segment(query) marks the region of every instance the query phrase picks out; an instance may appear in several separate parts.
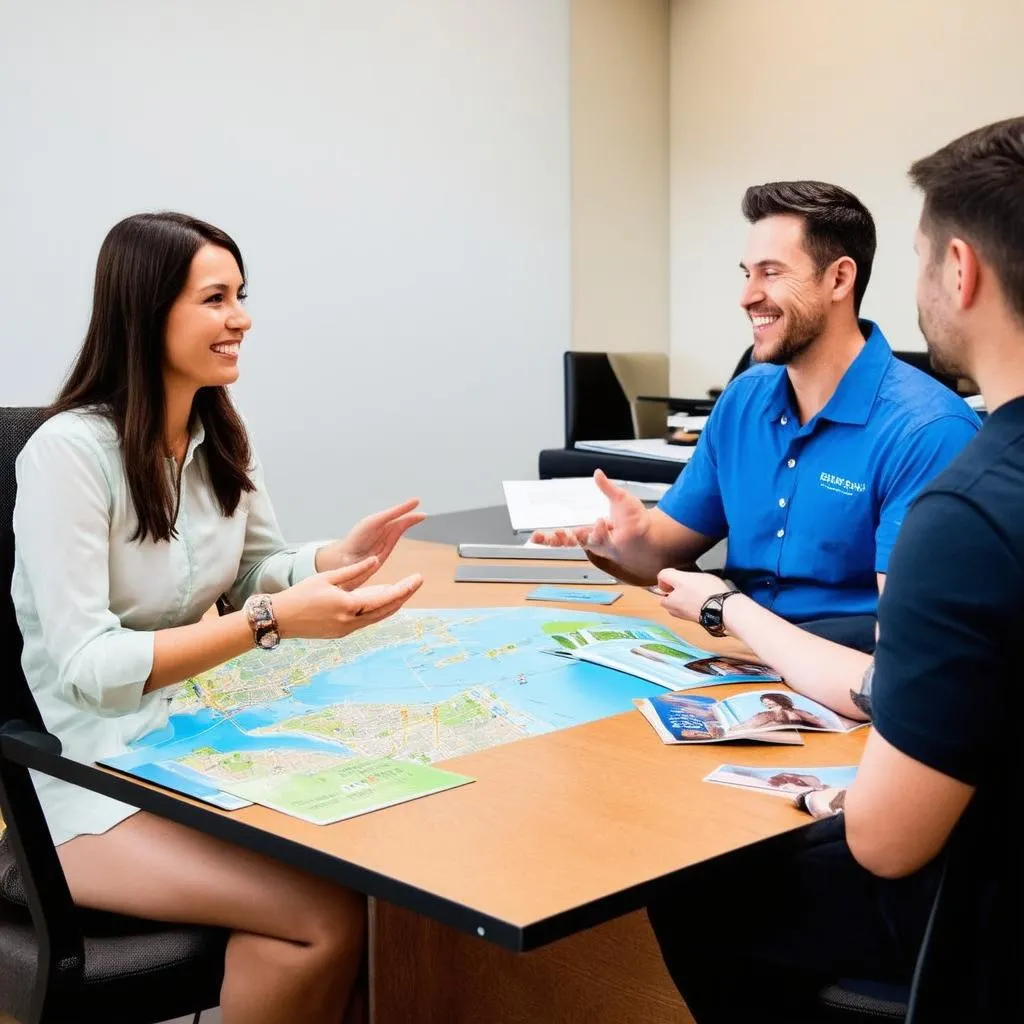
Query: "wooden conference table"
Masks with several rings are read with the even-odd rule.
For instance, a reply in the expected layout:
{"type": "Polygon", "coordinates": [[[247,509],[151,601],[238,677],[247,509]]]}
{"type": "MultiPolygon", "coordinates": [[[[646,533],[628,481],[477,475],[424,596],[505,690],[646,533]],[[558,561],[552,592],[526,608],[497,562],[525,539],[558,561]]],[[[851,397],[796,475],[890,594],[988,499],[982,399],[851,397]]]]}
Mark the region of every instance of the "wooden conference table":
{"type": "MultiPolygon", "coordinates": [[[[668,978],[642,911],[653,884],[696,863],[793,832],[810,821],[786,801],[700,781],[722,761],[770,765],[838,765],[858,762],[867,730],[847,735],[805,734],[805,747],[718,744],[684,747],[664,745],[636,711],[456,758],[443,766],[475,777],[474,784],[329,826],[316,826],[256,805],[228,813],[120,775],[39,752],[30,765],[358,889],[371,896],[371,1004],[376,1024],[474,1024],[584,1021],[588,1024],[682,1022],[690,1020],[668,978]]],[[[529,585],[454,583],[458,555],[451,545],[403,540],[379,576],[388,581],[416,569],[427,579],[411,606],[435,608],[520,605],[529,585]]],[[[609,609],[578,605],[568,607],[644,617],[669,625],[684,637],[716,651],[740,651],[735,640],[718,641],[663,612],[654,594],[624,586],[624,596],[609,609]]],[[[709,691],[720,697],[750,686],[719,687],[709,691]]]]}

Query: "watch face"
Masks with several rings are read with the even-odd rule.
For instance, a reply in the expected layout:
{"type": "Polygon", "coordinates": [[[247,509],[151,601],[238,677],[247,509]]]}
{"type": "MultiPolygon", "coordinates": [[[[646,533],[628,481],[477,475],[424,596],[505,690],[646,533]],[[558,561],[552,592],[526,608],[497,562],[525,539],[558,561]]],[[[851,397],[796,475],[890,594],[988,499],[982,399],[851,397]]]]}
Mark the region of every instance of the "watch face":
{"type": "Polygon", "coordinates": [[[263,649],[270,650],[278,647],[280,640],[279,632],[275,629],[265,628],[259,631],[257,642],[258,646],[263,649]]]}
{"type": "Polygon", "coordinates": [[[721,599],[711,598],[701,610],[699,617],[699,623],[710,634],[714,636],[724,635],[722,604],[721,599]]]}
{"type": "Polygon", "coordinates": [[[259,626],[265,626],[270,624],[273,620],[273,616],[271,610],[266,602],[256,603],[254,610],[254,619],[259,626]]]}
{"type": "Polygon", "coordinates": [[[701,610],[700,617],[700,624],[706,628],[712,628],[721,626],[722,622],[722,612],[720,606],[714,605],[705,607],[701,610]]]}

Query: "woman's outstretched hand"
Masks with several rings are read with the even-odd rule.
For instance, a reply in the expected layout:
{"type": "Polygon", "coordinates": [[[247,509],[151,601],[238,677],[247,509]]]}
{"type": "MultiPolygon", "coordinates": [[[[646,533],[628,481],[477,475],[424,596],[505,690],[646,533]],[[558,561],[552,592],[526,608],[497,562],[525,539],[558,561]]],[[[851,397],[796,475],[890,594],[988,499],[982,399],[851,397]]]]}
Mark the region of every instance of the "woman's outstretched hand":
{"type": "Polygon", "coordinates": [[[426,515],[418,510],[419,499],[413,498],[392,507],[365,517],[356,524],[345,537],[319,549],[316,556],[316,567],[318,571],[327,571],[353,565],[371,557],[377,558],[377,566],[383,565],[407,530],[426,519],[426,515]]]}
{"type": "Polygon", "coordinates": [[[273,608],[282,637],[299,637],[313,639],[343,637],[356,630],[389,617],[401,608],[423,583],[421,574],[412,574],[395,583],[363,585],[379,568],[380,560],[372,556],[353,564],[317,573],[272,597],[273,608]]]}

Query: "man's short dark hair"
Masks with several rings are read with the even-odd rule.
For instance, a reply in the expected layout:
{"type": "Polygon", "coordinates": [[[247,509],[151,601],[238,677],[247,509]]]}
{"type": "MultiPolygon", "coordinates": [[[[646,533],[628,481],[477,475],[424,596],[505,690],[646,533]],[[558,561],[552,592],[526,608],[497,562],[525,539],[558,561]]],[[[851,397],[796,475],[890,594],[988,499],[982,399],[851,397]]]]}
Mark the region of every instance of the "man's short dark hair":
{"type": "Polygon", "coordinates": [[[742,202],[742,210],[746,219],[752,224],[771,216],[791,214],[802,217],[805,225],[805,246],[820,274],[834,261],[844,256],[851,258],[857,267],[853,295],[855,313],[859,311],[870,278],[876,246],[876,230],[872,216],[862,202],[850,192],[836,185],[817,181],[784,181],[752,186],[747,189],[742,202]]]}
{"type": "Polygon", "coordinates": [[[1012,309],[1020,320],[1024,322],[1024,117],[1015,117],[979,128],[951,142],[931,155],[918,160],[910,168],[910,179],[925,194],[922,227],[938,250],[954,235],[970,243],[992,268],[1012,309]]]}

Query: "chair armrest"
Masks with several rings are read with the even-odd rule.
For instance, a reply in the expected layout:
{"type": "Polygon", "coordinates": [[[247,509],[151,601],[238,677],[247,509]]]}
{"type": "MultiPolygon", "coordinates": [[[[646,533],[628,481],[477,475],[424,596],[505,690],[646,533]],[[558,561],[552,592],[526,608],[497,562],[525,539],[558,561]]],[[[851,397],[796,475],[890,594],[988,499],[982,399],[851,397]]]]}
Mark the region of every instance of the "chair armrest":
{"type": "Polygon", "coordinates": [[[59,1005],[64,993],[79,986],[84,966],[84,942],[76,910],[40,804],[24,760],[40,754],[59,757],[61,750],[60,739],[17,719],[0,726],[0,807],[7,825],[6,838],[12,849],[37,937],[38,955],[34,1009],[41,1011],[44,1006],[59,1005]]]}
{"type": "Polygon", "coordinates": [[[36,728],[24,720],[16,719],[0,726],[0,751],[9,757],[8,751],[13,750],[15,756],[11,759],[18,763],[17,754],[23,746],[57,756],[62,754],[62,744],[57,736],[36,728]]]}

